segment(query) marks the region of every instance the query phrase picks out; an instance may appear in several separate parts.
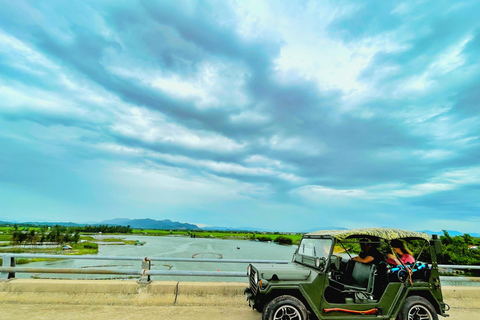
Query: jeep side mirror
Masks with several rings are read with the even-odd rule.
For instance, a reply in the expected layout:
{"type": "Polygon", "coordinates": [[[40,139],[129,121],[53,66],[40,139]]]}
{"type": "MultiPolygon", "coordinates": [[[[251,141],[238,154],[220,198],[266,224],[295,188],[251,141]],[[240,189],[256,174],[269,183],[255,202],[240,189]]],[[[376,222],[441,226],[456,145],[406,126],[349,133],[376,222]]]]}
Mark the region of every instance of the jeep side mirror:
{"type": "Polygon", "coordinates": [[[433,234],[432,237],[432,241],[431,239],[430,243],[434,248],[436,254],[441,254],[442,252],[442,246],[441,241],[438,237],[437,235],[433,234]]]}

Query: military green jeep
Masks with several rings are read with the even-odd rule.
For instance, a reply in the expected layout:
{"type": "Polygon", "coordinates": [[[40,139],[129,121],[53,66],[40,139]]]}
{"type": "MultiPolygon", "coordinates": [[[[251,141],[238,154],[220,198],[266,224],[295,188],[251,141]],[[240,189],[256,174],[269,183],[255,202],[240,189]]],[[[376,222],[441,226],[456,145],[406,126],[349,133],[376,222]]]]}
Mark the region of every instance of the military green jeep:
{"type": "Polygon", "coordinates": [[[441,241],[435,236],[430,240],[427,234],[387,228],[368,228],[364,229],[321,231],[305,234],[290,263],[286,264],[252,264],[248,266],[249,287],[244,290],[250,306],[263,313],[262,320],[348,319],[437,320],[439,315],[448,316],[446,312],[450,308],[443,302],[436,255],[441,252],[441,241]],[[385,259],[388,253],[395,254],[391,247],[391,240],[400,239],[413,250],[414,262],[409,264],[402,262],[398,254],[393,256],[398,265],[388,265],[385,259]],[[352,259],[357,255],[362,241],[368,241],[377,248],[381,257],[370,263],[363,263],[352,259]]]}

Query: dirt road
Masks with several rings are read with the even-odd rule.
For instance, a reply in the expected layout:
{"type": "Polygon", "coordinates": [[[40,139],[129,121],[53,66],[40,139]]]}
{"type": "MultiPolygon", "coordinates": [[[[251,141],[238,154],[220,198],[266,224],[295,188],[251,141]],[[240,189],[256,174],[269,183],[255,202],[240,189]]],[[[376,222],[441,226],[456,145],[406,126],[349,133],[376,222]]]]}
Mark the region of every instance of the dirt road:
{"type": "MultiPolygon", "coordinates": [[[[60,304],[54,305],[32,304],[0,303],[1,315],[1,319],[31,320],[58,319],[81,320],[140,320],[151,319],[174,320],[188,320],[186,319],[205,320],[225,319],[232,320],[260,320],[261,316],[258,312],[254,311],[246,306],[241,307],[223,306],[117,306],[95,305],[78,305],[60,304]]],[[[480,317],[480,309],[463,309],[454,308],[449,312],[450,317],[444,319],[455,320],[478,320],[480,317]]]]}
{"type": "MultiPolygon", "coordinates": [[[[0,283],[0,319],[31,320],[43,319],[96,320],[130,320],[143,319],[182,320],[190,319],[201,320],[261,320],[261,314],[249,308],[243,294],[244,283],[190,283],[160,282],[143,285],[126,281],[70,281],[22,280],[18,280],[0,283]]],[[[480,291],[478,287],[445,287],[443,290],[445,302],[451,306],[450,316],[449,320],[480,320],[480,291]]]]}

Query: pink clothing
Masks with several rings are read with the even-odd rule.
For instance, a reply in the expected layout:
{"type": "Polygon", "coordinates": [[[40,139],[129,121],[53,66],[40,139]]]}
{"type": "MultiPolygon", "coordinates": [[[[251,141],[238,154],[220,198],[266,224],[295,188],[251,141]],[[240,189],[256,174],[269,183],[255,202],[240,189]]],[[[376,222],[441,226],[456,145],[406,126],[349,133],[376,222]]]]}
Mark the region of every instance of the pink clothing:
{"type": "MultiPolygon", "coordinates": [[[[412,264],[416,261],[415,260],[410,254],[402,254],[404,255],[400,256],[400,261],[404,264],[412,264]]],[[[388,258],[386,262],[392,265],[395,266],[398,264],[392,259],[388,258]]]]}

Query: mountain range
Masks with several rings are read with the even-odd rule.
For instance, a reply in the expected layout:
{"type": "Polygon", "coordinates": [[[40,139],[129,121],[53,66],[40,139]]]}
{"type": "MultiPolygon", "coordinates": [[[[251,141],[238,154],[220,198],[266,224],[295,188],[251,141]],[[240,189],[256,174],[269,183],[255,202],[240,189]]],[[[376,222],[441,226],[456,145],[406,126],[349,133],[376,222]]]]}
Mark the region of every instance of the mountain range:
{"type": "Polygon", "coordinates": [[[105,220],[99,224],[116,225],[126,226],[130,225],[131,228],[146,229],[153,229],[166,230],[164,229],[173,230],[201,230],[197,225],[188,223],[183,223],[169,220],[169,219],[160,220],[148,219],[137,219],[115,218],[117,219],[105,220]]]}

